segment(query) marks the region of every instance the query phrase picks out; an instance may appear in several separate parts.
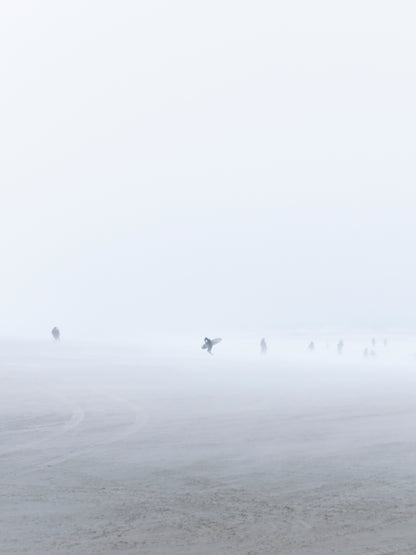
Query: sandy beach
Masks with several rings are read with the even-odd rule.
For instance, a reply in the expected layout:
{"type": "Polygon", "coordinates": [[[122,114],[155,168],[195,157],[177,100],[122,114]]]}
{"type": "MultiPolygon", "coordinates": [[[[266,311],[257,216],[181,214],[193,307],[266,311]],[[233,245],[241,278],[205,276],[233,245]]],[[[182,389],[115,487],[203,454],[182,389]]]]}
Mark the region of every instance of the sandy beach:
{"type": "Polygon", "coordinates": [[[197,349],[191,355],[145,352],[137,347],[130,348],[11,342],[2,344],[0,406],[0,552],[6,554],[104,554],[119,553],[163,555],[275,554],[290,555],[401,555],[416,552],[416,376],[413,357],[364,359],[357,354],[338,358],[334,352],[313,356],[250,356],[237,359],[225,346],[211,358],[197,349]]]}

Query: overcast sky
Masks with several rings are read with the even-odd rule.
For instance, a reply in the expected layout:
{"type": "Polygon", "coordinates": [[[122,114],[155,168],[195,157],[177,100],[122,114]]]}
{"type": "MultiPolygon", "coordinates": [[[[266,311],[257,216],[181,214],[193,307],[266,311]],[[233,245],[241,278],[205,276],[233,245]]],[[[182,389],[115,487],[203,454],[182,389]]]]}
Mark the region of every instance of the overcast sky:
{"type": "Polygon", "coordinates": [[[101,1],[3,0],[0,10],[0,157],[1,335],[39,337],[58,324],[66,336],[134,336],[144,329],[187,330],[216,335],[229,328],[260,330],[300,326],[414,327],[416,311],[415,286],[416,36],[414,30],[416,10],[412,1],[251,1],[101,1]]]}

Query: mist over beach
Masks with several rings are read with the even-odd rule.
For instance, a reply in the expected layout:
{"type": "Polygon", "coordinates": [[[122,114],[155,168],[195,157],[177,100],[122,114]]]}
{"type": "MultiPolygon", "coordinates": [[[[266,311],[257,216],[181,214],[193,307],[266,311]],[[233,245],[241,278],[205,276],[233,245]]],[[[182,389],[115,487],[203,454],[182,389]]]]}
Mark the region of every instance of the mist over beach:
{"type": "Polygon", "coordinates": [[[294,2],[180,1],[55,3],[50,0],[6,2],[0,7],[0,130],[0,379],[0,552],[10,554],[246,554],[317,555],[410,554],[416,551],[414,446],[416,325],[414,242],[415,238],[415,8],[411,2],[294,2]]]}
{"type": "Polygon", "coordinates": [[[271,553],[300,554],[383,552],[412,553],[415,540],[414,462],[415,374],[415,343],[407,338],[391,337],[388,347],[380,345],[375,357],[364,358],[361,350],[365,338],[349,338],[342,356],[337,354],[336,344],[317,341],[314,353],[306,350],[305,336],[270,337],[267,356],[262,356],[254,339],[223,341],[211,358],[187,336],[167,350],[155,345],[104,345],[2,342],[1,437],[2,496],[6,501],[0,508],[2,550],[6,553],[190,553],[271,553]]]}

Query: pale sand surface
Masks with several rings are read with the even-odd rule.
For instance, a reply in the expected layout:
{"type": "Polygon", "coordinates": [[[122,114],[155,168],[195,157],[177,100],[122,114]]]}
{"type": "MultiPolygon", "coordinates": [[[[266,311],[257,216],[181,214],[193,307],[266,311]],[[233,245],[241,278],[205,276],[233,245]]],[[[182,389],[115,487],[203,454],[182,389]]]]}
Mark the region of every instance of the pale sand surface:
{"type": "Polygon", "coordinates": [[[110,348],[8,343],[1,348],[0,433],[0,552],[6,554],[94,554],[131,553],[163,555],[174,554],[400,555],[416,553],[416,361],[412,358],[388,356],[367,362],[357,355],[338,358],[333,352],[324,356],[253,356],[240,360],[219,349],[213,358],[197,350],[190,356],[146,353],[134,348],[110,348]]]}

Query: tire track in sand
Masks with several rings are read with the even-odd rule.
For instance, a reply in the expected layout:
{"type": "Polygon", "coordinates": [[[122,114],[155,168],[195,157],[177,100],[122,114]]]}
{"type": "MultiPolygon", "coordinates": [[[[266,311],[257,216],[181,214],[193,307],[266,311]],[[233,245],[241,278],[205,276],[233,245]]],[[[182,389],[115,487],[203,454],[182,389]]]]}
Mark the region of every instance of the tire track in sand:
{"type": "Polygon", "coordinates": [[[97,448],[105,446],[109,446],[120,441],[127,439],[144,428],[149,420],[149,414],[147,410],[132,403],[125,398],[117,396],[108,396],[108,398],[121,402],[124,407],[128,407],[134,416],[131,422],[126,425],[124,429],[114,434],[110,437],[107,437],[89,444],[87,447],[83,447],[66,453],[49,458],[22,472],[25,474],[33,472],[40,469],[61,464],[69,460],[74,459],[92,452],[97,448]]]}
{"type": "MultiPolygon", "coordinates": [[[[70,402],[62,396],[53,393],[52,398],[58,399],[60,403],[68,407],[70,411],[70,416],[63,425],[56,429],[56,426],[49,425],[53,431],[46,437],[38,439],[33,439],[14,446],[10,448],[0,449],[0,456],[2,457],[30,449],[33,449],[47,444],[57,439],[78,427],[85,420],[85,412],[79,404],[70,402]]],[[[36,425],[25,429],[26,433],[32,433],[37,431],[41,428],[45,428],[45,425],[36,425]]],[[[42,389],[50,394],[50,390],[44,388],[42,389]]]]}

